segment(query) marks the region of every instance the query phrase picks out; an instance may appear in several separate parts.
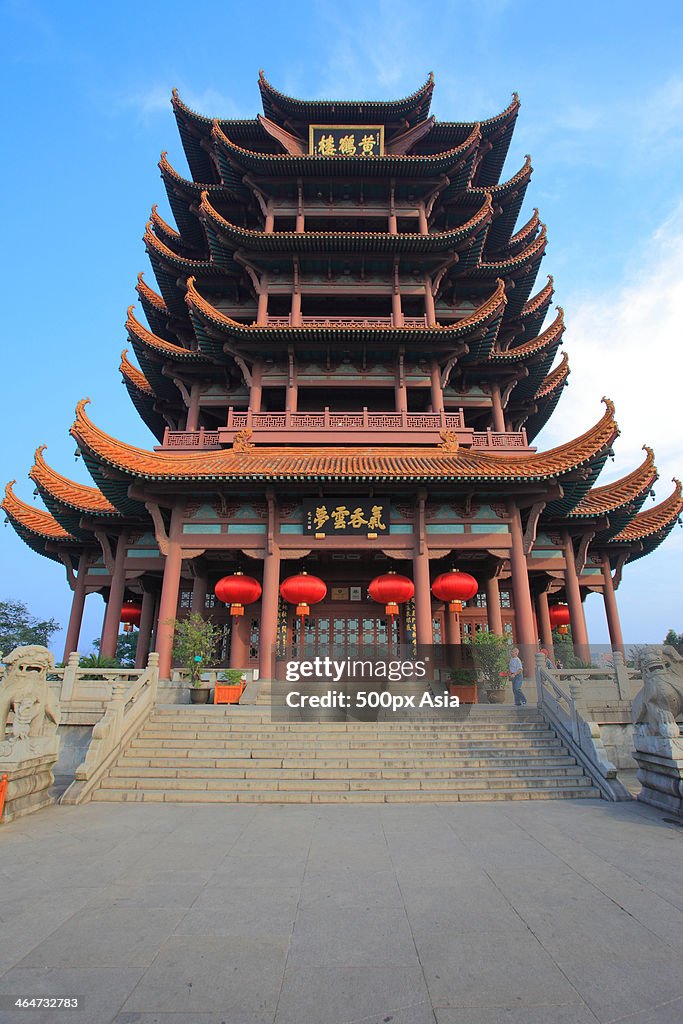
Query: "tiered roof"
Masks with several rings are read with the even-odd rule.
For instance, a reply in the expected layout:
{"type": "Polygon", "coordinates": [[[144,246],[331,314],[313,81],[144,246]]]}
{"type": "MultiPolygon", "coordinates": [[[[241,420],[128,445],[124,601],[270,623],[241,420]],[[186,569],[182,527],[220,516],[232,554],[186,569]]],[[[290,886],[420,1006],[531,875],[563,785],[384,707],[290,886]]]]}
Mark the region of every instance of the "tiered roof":
{"type": "Polygon", "coordinates": [[[628,545],[632,549],[628,560],[634,560],[650,553],[668,536],[683,512],[683,489],[680,480],[674,478],[674,491],[662,502],[638,514],[613,538],[610,547],[628,545]]]}
{"type": "MultiPolygon", "coordinates": [[[[497,384],[505,395],[508,418],[533,439],[554,411],[569,376],[567,355],[552,369],[564,332],[563,310],[543,329],[553,295],[552,278],[532,296],[548,236],[537,209],[521,228],[516,226],[533,170],[530,157],[508,180],[500,180],[519,109],[518,96],[498,115],[478,122],[439,122],[430,113],[434,76],[407,98],[387,101],[299,100],[281,93],[260,74],[259,83],[264,113],[253,119],[216,120],[191,111],[174,90],[172,102],[191,177],[182,177],[163,154],[159,165],[175,224],[168,223],[154,206],[143,237],[159,291],[138,276],[137,290],[148,325],[129,308],[126,328],[139,368],[123,352],[120,368],[129,397],[157,439],[183,415],[191,381],[241,382],[253,358],[313,357],[338,352],[371,352],[389,361],[401,355],[420,365],[435,360],[450,373],[449,387],[497,384]],[[259,272],[279,276],[280,287],[309,273],[317,280],[343,273],[386,283],[395,273],[416,295],[422,281],[431,281],[438,314],[450,305],[441,324],[407,316],[404,327],[379,318],[308,317],[298,326],[282,315],[255,324],[259,272]],[[342,197],[360,204],[386,200],[390,190],[398,211],[421,217],[422,231],[328,230],[265,230],[268,201],[289,211],[293,196],[313,197],[314,216],[345,218],[342,197]],[[309,153],[309,127],[382,125],[385,151],[371,157],[309,153]]],[[[612,404],[608,401],[601,421],[576,440],[549,451],[494,454],[478,449],[438,447],[259,446],[186,452],[133,448],[104,433],[89,420],[80,402],[72,430],[97,487],[77,485],[48,467],[40,447],[30,474],[50,512],[25,506],[8,485],[3,506],[16,529],[35,549],[54,557],[60,545],[71,551],[92,541],[93,523],[148,522],[148,513],[131,484],[135,481],[189,487],[236,481],[257,486],[267,481],[424,482],[485,489],[559,481],[562,494],[543,511],[543,522],[576,531],[597,526],[596,545],[638,557],[660,543],[681,511],[681,487],[653,510],[639,511],[657,476],[650,449],[642,465],[620,480],[602,487],[594,486],[618,432],[612,404]]]]}

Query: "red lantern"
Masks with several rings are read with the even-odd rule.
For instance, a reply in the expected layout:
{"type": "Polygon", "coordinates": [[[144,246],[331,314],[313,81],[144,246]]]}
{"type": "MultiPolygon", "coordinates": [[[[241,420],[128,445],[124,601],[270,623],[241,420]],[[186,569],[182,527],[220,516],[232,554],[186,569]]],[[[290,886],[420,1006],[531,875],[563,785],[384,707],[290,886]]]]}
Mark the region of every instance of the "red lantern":
{"type": "Polygon", "coordinates": [[[440,574],[434,581],[431,588],[432,592],[437,599],[448,603],[449,612],[460,612],[462,608],[462,602],[471,599],[478,592],[478,581],[468,573],[453,569],[448,572],[440,574]]]}
{"type": "Polygon", "coordinates": [[[549,609],[549,617],[552,629],[556,628],[561,635],[567,635],[570,622],[570,611],[568,605],[562,603],[553,605],[549,609]]]}
{"type": "Polygon", "coordinates": [[[132,600],[124,603],[121,612],[120,620],[124,625],[124,632],[133,632],[134,626],[139,626],[142,609],[140,604],[132,600]]]}
{"type": "Polygon", "coordinates": [[[327,587],[323,580],[315,576],[302,572],[284,580],[280,587],[280,596],[290,604],[296,604],[296,615],[303,617],[310,614],[310,605],[315,604],[323,600],[327,593],[327,587]]]}
{"type": "Polygon", "coordinates": [[[412,581],[408,578],[392,572],[378,576],[372,580],[368,588],[369,595],[374,601],[385,604],[385,612],[390,617],[398,614],[400,604],[405,603],[413,597],[415,589],[412,581]]]}
{"type": "Polygon", "coordinates": [[[230,614],[234,617],[242,616],[244,612],[244,606],[255,602],[260,598],[262,591],[261,584],[255,579],[238,572],[233,575],[221,578],[217,583],[214,589],[215,596],[222,602],[230,605],[230,614]]]}

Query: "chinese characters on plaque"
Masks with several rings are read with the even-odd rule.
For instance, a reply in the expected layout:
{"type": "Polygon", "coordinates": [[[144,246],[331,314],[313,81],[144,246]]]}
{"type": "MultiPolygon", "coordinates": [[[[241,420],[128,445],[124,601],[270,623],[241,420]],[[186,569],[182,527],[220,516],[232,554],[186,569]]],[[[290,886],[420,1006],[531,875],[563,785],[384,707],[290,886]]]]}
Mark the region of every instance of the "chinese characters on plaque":
{"type": "Polygon", "coordinates": [[[369,157],[384,155],[384,126],[363,126],[311,125],[309,131],[309,154],[318,156],[369,157]]]}
{"type": "Polygon", "coordinates": [[[304,532],[320,536],[359,534],[366,536],[378,536],[388,531],[388,509],[383,503],[370,501],[338,500],[321,499],[304,503],[304,532]]]}

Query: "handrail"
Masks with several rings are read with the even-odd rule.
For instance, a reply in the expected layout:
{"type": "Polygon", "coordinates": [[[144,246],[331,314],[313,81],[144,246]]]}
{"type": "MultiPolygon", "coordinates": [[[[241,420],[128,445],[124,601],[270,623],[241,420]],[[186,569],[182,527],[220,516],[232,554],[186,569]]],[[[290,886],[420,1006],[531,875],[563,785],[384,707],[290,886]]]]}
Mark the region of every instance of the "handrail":
{"type": "MultiPolygon", "coordinates": [[[[147,667],[132,684],[128,685],[124,682],[114,684],[111,698],[104,714],[94,727],[90,744],[83,762],[76,769],[74,781],[61,797],[60,804],[79,804],[89,800],[94,789],[128,743],[137,734],[154,707],[159,679],[158,653],[150,653],[147,667]]],[[[117,670],[123,675],[130,670],[117,670]]]]}
{"type": "MultiPolygon", "coordinates": [[[[546,665],[546,655],[540,652],[536,657],[536,679],[539,710],[548,724],[554,729],[606,799],[613,801],[629,800],[632,796],[617,778],[617,768],[608,758],[601,736],[599,723],[587,719],[588,711],[585,705],[579,680],[569,681],[569,694],[564,690],[553,676],[560,673],[553,670],[552,675],[546,665]]],[[[568,674],[574,676],[591,670],[568,670],[568,674]]]]}

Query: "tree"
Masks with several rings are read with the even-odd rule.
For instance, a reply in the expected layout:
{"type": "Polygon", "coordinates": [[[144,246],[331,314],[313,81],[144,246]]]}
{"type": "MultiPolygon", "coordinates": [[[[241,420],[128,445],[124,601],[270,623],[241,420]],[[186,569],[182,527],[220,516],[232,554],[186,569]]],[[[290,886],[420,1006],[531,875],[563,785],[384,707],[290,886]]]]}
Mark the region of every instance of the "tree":
{"type": "Polygon", "coordinates": [[[201,682],[201,672],[211,666],[222,630],[208,620],[204,620],[198,612],[192,612],[188,617],[174,621],[174,633],[173,656],[188,670],[191,686],[199,686],[201,682]]]}
{"type": "MultiPolygon", "coordinates": [[[[117,639],[115,658],[116,662],[121,667],[132,667],[135,665],[138,637],[138,631],[120,633],[117,639]]],[[[93,640],[92,646],[99,655],[100,645],[100,639],[93,640]]]]}
{"type": "Polygon", "coordinates": [[[671,646],[683,654],[683,633],[678,633],[673,629],[669,629],[664,639],[663,644],[671,646]]]}
{"type": "Polygon", "coordinates": [[[61,630],[60,624],[53,618],[46,620],[40,620],[30,614],[27,606],[24,602],[8,600],[0,602],[0,652],[7,654],[17,646],[38,645],[48,647],[52,636],[61,630]]]}
{"type": "Polygon", "coordinates": [[[481,630],[476,632],[469,642],[475,666],[487,690],[503,689],[507,684],[505,673],[507,668],[509,656],[509,648],[506,638],[490,631],[481,630]]]}

